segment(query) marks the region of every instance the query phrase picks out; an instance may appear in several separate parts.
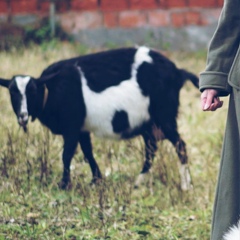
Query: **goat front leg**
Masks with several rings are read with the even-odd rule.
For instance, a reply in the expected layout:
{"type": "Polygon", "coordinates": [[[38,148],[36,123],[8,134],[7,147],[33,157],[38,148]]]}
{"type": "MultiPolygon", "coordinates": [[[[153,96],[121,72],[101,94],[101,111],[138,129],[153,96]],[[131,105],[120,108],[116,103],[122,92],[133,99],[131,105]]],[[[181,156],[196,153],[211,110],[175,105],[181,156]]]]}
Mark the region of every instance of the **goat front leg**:
{"type": "Polygon", "coordinates": [[[139,175],[134,185],[135,188],[139,187],[145,180],[147,173],[149,173],[150,170],[152,165],[153,160],[155,156],[155,153],[157,149],[157,141],[155,136],[152,131],[149,131],[149,132],[142,134],[144,140],[145,146],[145,161],[142,170],[139,175]]]}
{"type": "Polygon", "coordinates": [[[101,172],[97,163],[93,155],[92,150],[92,146],[91,142],[90,133],[86,132],[82,133],[80,133],[79,138],[79,142],[81,146],[81,148],[83,152],[84,156],[88,162],[90,166],[92,172],[93,178],[91,182],[92,183],[94,184],[98,182],[102,177],[101,172]]]}
{"type": "Polygon", "coordinates": [[[63,162],[63,174],[61,182],[59,183],[59,187],[62,189],[69,189],[71,188],[71,184],[70,169],[71,161],[75,152],[78,141],[78,135],[74,134],[70,134],[63,136],[64,140],[64,146],[62,158],[63,162]]]}

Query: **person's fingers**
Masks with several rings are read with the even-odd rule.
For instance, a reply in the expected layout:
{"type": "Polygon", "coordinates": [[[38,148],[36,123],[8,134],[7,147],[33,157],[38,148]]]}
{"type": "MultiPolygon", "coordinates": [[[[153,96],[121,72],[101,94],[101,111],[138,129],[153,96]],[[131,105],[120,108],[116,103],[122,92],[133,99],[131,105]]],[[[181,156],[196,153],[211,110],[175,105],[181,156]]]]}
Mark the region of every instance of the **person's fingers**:
{"type": "Polygon", "coordinates": [[[209,89],[208,89],[204,90],[204,91],[201,96],[202,110],[206,111],[207,110],[208,110],[212,103],[213,103],[215,95],[215,92],[209,89]]]}
{"type": "Polygon", "coordinates": [[[213,111],[217,110],[217,109],[222,107],[223,103],[224,102],[219,100],[221,99],[217,98],[216,99],[215,97],[213,102],[206,111],[213,111]]]}
{"type": "Polygon", "coordinates": [[[220,100],[218,96],[217,98],[218,93],[217,90],[213,89],[205,89],[201,95],[201,106],[203,111],[214,111],[218,108],[222,106],[223,102],[221,101],[220,100]]]}
{"type": "Polygon", "coordinates": [[[207,90],[206,90],[202,92],[201,97],[201,107],[203,111],[204,109],[204,107],[206,103],[207,95],[207,90]]]}

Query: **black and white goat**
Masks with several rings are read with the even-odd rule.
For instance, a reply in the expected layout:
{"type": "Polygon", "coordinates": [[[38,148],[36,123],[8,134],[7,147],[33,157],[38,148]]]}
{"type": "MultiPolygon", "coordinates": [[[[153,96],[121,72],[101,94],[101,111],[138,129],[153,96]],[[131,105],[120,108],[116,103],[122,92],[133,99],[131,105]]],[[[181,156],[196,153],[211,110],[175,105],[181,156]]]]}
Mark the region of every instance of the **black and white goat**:
{"type": "Polygon", "coordinates": [[[191,73],[176,67],[174,63],[159,53],[144,46],[136,48],[124,48],[97,53],[56,62],[45,69],[40,77],[36,79],[30,76],[22,75],[14,76],[10,81],[6,79],[0,79],[0,85],[9,88],[13,109],[20,125],[25,129],[30,115],[33,121],[37,118],[55,134],[61,134],[64,140],[63,159],[63,176],[59,186],[64,189],[70,185],[70,163],[79,142],[85,157],[89,162],[93,176],[93,183],[102,178],[101,172],[93,156],[90,133],[94,133],[98,137],[117,139],[128,139],[141,134],[145,143],[146,150],[146,156],[142,171],[135,184],[138,185],[143,176],[150,170],[157,147],[157,140],[168,139],[174,145],[180,160],[180,168],[181,186],[183,190],[189,189],[191,180],[187,165],[188,161],[185,143],[178,133],[176,122],[179,104],[179,91],[188,78],[198,88],[198,77],[191,73]],[[161,132],[161,138],[156,132],[161,132]]]}

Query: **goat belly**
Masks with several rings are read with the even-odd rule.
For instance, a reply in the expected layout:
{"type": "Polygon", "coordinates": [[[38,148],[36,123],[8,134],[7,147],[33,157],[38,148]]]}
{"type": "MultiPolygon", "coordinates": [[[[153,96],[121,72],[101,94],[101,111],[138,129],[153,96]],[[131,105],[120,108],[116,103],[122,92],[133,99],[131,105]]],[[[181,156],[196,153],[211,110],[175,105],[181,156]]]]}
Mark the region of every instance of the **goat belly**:
{"type": "Polygon", "coordinates": [[[94,92],[87,86],[86,81],[82,77],[82,87],[84,100],[86,108],[86,116],[83,128],[82,130],[92,132],[99,137],[109,138],[114,139],[121,139],[123,135],[129,135],[144,124],[150,120],[149,109],[150,100],[148,96],[144,96],[141,91],[135,79],[131,79],[123,81],[117,86],[112,86],[99,93],[94,92]]]}
{"type": "Polygon", "coordinates": [[[93,119],[86,119],[84,126],[81,131],[85,131],[92,132],[98,137],[103,138],[113,139],[117,140],[130,138],[135,136],[139,134],[142,127],[146,125],[149,121],[145,122],[146,121],[142,122],[139,121],[139,125],[135,126],[131,126],[129,120],[129,116],[130,114],[123,110],[116,110],[112,118],[107,117],[109,116],[104,117],[100,116],[93,119]]]}

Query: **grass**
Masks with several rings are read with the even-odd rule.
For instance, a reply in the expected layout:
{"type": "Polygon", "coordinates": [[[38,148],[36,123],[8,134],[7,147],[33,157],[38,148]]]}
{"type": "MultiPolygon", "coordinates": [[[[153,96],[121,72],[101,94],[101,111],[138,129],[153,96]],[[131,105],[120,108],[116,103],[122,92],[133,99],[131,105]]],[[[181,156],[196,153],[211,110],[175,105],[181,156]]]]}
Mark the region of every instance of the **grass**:
{"type": "MultiPolygon", "coordinates": [[[[62,171],[61,153],[63,144],[61,137],[53,135],[37,122],[29,123],[29,133],[25,134],[20,130],[10,105],[9,97],[6,89],[0,89],[0,109],[1,113],[0,138],[0,239],[69,239],[73,240],[88,239],[114,239],[180,240],[205,240],[209,239],[211,215],[226,115],[227,107],[227,97],[223,108],[213,113],[203,113],[200,108],[200,94],[191,83],[186,83],[181,92],[181,103],[178,120],[179,131],[186,142],[189,157],[191,174],[193,179],[194,189],[187,193],[179,191],[179,176],[177,168],[177,157],[174,149],[169,142],[161,142],[148,182],[139,189],[134,189],[133,184],[142,166],[144,154],[143,141],[139,138],[124,142],[103,141],[93,137],[95,155],[100,168],[107,178],[98,186],[90,187],[91,175],[89,166],[84,161],[81,151],[77,149],[71,166],[73,187],[71,191],[62,191],[58,189],[57,184],[61,177],[62,171]],[[166,186],[160,182],[163,177],[166,181],[166,186]]],[[[99,49],[89,49],[64,43],[55,45],[33,46],[29,49],[15,50],[10,53],[0,52],[0,67],[1,77],[10,78],[13,74],[24,73],[37,77],[46,66],[55,61],[85,53],[94,52],[99,49]]],[[[197,74],[205,68],[205,53],[165,52],[178,66],[192,71],[197,74]]]]}

